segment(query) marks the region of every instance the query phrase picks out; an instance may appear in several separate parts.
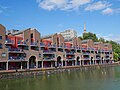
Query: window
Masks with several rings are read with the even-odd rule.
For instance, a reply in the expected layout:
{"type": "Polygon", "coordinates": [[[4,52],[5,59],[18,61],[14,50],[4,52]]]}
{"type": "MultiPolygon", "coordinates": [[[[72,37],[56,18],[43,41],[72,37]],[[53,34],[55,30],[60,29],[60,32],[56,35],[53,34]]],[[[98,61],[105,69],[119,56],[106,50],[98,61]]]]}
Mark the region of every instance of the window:
{"type": "Polygon", "coordinates": [[[0,42],[0,49],[2,49],[2,44],[0,42]]]}
{"type": "Polygon", "coordinates": [[[2,40],[2,36],[0,36],[0,40],[2,40]]]}
{"type": "Polygon", "coordinates": [[[33,38],[33,32],[31,35],[31,38],[33,38]]]}
{"type": "Polygon", "coordinates": [[[2,57],[5,58],[6,57],[6,53],[2,53],[2,57]]]}
{"type": "Polygon", "coordinates": [[[41,54],[39,52],[39,57],[41,57],[41,54]]]}

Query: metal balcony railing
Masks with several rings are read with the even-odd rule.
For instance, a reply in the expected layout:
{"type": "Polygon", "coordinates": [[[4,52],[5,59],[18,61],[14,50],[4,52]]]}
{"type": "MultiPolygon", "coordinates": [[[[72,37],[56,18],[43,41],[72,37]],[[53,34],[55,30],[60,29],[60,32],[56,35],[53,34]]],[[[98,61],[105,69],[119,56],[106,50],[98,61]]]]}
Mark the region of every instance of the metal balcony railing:
{"type": "Polygon", "coordinates": [[[83,57],[84,60],[90,60],[90,58],[88,57],[83,57]]]}
{"type": "Polygon", "coordinates": [[[43,43],[40,43],[40,46],[47,46],[43,43]]]}
{"type": "Polygon", "coordinates": [[[56,47],[60,48],[64,48],[63,47],[62,45],[60,45],[56,47]]]}
{"type": "Polygon", "coordinates": [[[74,54],[76,52],[66,52],[66,54],[74,54]]]}
{"type": "Polygon", "coordinates": [[[48,47],[56,47],[56,45],[48,45],[48,47]]]}
{"type": "Polygon", "coordinates": [[[11,52],[23,52],[23,50],[18,48],[8,48],[8,51],[11,52]]]}
{"type": "Polygon", "coordinates": [[[30,46],[34,47],[38,47],[37,42],[32,42],[31,41],[30,46]]]}
{"type": "Polygon", "coordinates": [[[96,60],[101,60],[101,58],[99,57],[97,57],[96,60]]]}
{"type": "Polygon", "coordinates": [[[43,60],[55,60],[55,57],[43,57],[43,60]]]}
{"type": "Polygon", "coordinates": [[[18,41],[18,45],[26,45],[26,42],[18,41]]]}
{"type": "Polygon", "coordinates": [[[110,54],[105,54],[105,56],[110,56],[110,54]]]}
{"type": "Polygon", "coordinates": [[[10,55],[9,60],[21,60],[21,61],[25,60],[25,57],[17,57],[11,56],[10,55]]]}
{"type": "Polygon", "coordinates": [[[107,57],[103,60],[110,60],[110,57],[107,57]]]}
{"type": "Polygon", "coordinates": [[[5,44],[13,44],[14,41],[9,39],[8,38],[5,42],[5,44]]]}
{"type": "Polygon", "coordinates": [[[90,55],[90,52],[82,52],[82,54],[86,55],[90,55]]]}
{"type": "Polygon", "coordinates": [[[75,57],[71,58],[65,58],[68,60],[75,60],[75,57]]]}
{"type": "Polygon", "coordinates": [[[47,54],[57,52],[55,51],[47,50],[43,50],[44,55],[46,52],[46,54],[49,53],[47,54]]]}

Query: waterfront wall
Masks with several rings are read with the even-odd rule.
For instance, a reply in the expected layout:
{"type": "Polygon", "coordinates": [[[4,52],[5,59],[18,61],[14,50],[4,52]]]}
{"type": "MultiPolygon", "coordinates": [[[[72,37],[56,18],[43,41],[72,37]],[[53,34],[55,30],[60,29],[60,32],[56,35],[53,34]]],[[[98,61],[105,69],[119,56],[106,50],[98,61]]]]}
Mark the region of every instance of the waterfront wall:
{"type": "Polygon", "coordinates": [[[96,65],[87,65],[83,66],[69,67],[54,68],[40,69],[26,70],[21,70],[23,71],[19,70],[15,71],[17,70],[12,71],[14,70],[7,72],[8,71],[2,72],[0,72],[0,79],[6,79],[21,78],[25,78],[34,77],[42,75],[48,75],[52,74],[65,72],[76,71],[90,70],[93,69],[93,70],[96,69],[104,68],[109,67],[107,68],[114,66],[120,65],[119,63],[115,63],[113,64],[96,65]]]}

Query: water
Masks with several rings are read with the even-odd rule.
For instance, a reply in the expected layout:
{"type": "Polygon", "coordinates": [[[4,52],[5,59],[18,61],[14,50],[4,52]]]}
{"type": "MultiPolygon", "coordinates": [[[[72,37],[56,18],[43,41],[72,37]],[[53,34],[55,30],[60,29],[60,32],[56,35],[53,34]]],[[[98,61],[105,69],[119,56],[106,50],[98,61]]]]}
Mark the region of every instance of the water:
{"type": "Polygon", "coordinates": [[[80,71],[71,71],[65,72],[54,74],[41,76],[35,77],[35,76],[31,78],[14,79],[6,80],[0,80],[0,90],[120,90],[120,66],[115,66],[117,67],[100,68],[92,70],[88,70],[88,69],[80,71]]]}

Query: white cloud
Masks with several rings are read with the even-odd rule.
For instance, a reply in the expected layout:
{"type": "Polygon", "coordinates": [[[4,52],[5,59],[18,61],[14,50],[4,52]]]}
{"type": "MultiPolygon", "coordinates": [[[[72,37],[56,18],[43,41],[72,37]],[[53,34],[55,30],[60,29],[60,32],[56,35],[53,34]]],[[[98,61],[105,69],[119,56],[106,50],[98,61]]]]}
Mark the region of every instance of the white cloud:
{"type": "Polygon", "coordinates": [[[99,1],[88,5],[85,9],[87,11],[89,11],[100,10],[108,7],[112,5],[111,4],[105,1],[99,1]]]}
{"type": "Polygon", "coordinates": [[[5,12],[6,8],[7,9],[9,8],[5,6],[1,6],[0,4],[0,14],[5,12]]]}
{"type": "Polygon", "coordinates": [[[120,35],[117,35],[109,34],[105,36],[98,34],[96,35],[100,38],[101,37],[105,39],[106,40],[112,40],[117,42],[120,43],[120,35]]]}
{"type": "Polygon", "coordinates": [[[88,3],[92,2],[92,0],[37,0],[37,3],[40,5],[38,6],[46,10],[50,10],[48,11],[57,9],[64,10],[70,10],[79,9],[79,7],[88,3]]]}
{"type": "MultiPolygon", "coordinates": [[[[85,9],[83,10],[88,11],[102,10],[102,11],[101,13],[105,15],[116,14],[114,13],[119,14],[120,12],[120,8],[114,9],[109,6],[113,5],[111,4],[106,0],[102,0],[96,1],[98,0],[94,1],[96,0],[36,0],[36,3],[37,1],[39,7],[41,8],[49,11],[54,10],[62,10],[66,11],[79,10],[79,7],[80,9],[83,5],[85,9]]],[[[8,7],[4,7],[2,8],[6,8],[8,7]]]]}
{"type": "Polygon", "coordinates": [[[37,0],[38,4],[39,2],[39,7],[40,7],[47,10],[52,10],[57,8],[61,8],[66,4],[66,0],[46,0],[40,1],[42,0],[37,0]]]}
{"type": "Polygon", "coordinates": [[[113,9],[111,8],[107,8],[103,10],[102,13],[103,14],[107,15],[114,14],[120,14],[120,8],[113,9]]]}
{"type": "Polygon", "coordinates": [[[103,10],[102,13],[103,14],[113,14],[114,10],[111,8],[107,8],[103,10]]]}

